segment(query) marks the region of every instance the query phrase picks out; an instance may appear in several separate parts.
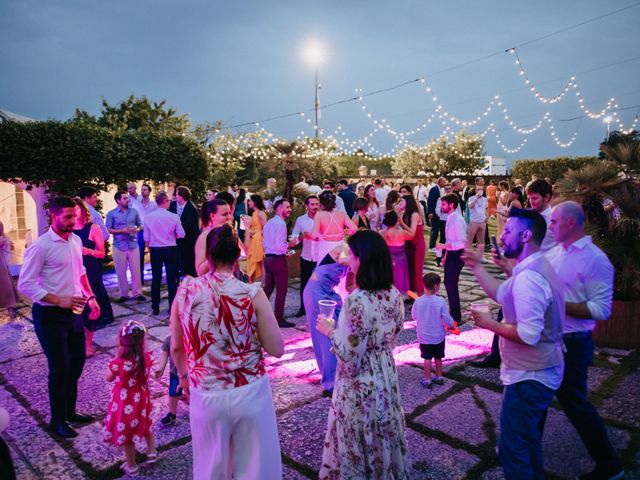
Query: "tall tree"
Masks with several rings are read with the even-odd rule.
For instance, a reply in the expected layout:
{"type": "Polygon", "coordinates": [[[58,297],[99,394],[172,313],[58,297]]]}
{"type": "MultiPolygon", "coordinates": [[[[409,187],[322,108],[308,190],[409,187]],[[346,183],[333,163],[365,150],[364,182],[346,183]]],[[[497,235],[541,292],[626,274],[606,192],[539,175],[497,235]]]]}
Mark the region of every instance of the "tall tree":
{"type": "Polygon", "coordinates": [[[131,95],[125,100],[115,105],[111,105],[106,99],[102,99],[102,107],[100,115],[96,117],[80,109],[76,109],[72,122],[92,124],[103,127],[118,133],[123,133],[131,131],[151,131],[165,135],[180,135],[189,133],[191,125],[187,114],[178,114],[176,110],[166,106],[166,99],[159,102],[149,100],[146,96],[138,97],[131,95]]]}

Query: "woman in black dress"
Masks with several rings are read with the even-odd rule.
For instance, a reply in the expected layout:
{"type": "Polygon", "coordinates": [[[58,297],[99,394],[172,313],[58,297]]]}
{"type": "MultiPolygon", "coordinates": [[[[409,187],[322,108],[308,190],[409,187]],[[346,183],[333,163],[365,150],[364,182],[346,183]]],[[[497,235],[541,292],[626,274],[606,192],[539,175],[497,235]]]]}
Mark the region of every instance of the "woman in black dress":
{"type": "Polygon", "coordinates": [[[90,213],[87,207],[80,198],[75,197],[76,207],[76,222],[74,228],[74,233],[81,238],[82,242],[83,263],[86,270],[86,274],[97,302],[100,307],[101,314],[99,318],[94,320],[89,319],[89,309],[85,308],[83,315],[86,339],[86,357],[93,355],[93,332],[113,322],[114,318],[111,304],[102,280],[103,269],[102,260],[105,256],[104,240],[100,227],[92,223],[90,213]]]}
{"type": "Polygon", "coordinates": [[[354,215],[352,219],[355,224],[359,230],[365,229],[366,230],[371,230],[370,220],[367,216],[367,212],[369,207],[369,201],[364,197],[357,197],[354,201],[353,207],[354,215]]]}

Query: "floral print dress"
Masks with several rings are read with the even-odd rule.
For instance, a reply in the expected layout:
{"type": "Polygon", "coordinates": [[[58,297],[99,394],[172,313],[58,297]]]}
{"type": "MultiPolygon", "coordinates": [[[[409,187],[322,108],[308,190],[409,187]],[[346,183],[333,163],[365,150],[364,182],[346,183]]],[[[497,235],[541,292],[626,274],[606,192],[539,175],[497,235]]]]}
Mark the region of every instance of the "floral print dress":
{"type": "MultiPolygon", "coordinates": [[[[139,441],[150,432],[152,426],[151,413],[152,408],[149,389],[146,383],[137,372],[133,374],[134,361],[117,357],[109,362],[108,369],[116,375],[112,393],[112,399],[108,406],[105,421],[105,428],[104,441],[119,446],[139,441]]],[[[145,367],[144,378],[148,380],[150,370],[153,362],[150,353],[145,353],[146,363],[145,367]]]]}
{"type": "Polygon", "coordinates": [[[338,360],[336,377],[324,446],[320,475],[320,479],[405,479],[409,477],[409,464],[407,458],[407,444],[404,432],[404,415],[399,399],[397,373],[392,352],[404,320],[404,307],[402,297],[396,287],[388,291],[368,291],[357,289],[345,301],[336,329],[331,336],[334,351],[338,360]]]}

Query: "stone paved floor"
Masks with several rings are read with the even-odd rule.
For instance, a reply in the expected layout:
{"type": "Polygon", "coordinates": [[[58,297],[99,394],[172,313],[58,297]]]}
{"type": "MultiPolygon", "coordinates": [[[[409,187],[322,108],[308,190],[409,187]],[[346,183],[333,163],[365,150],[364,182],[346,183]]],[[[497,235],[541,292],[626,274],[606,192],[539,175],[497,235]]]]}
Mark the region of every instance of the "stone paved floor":
{"type": "MultiPolygon", "coordinates": [[[[96,421],[80,429],[80,437],[71,441],[56,440],[43,429],[48,417],[46,361],[34,334],[28,305],[20,308],[18,320],[8,321],[5,311],[0,312],[0,404],[11,413],[11,425],[2,435],[9,443],[19,478],[108,479],[120,476],[121,452],[101,442],[102,422],[111,387],[103,379],[107,360],[115,354],[118,324],[131,318],[142,320],[149,329],[149,349],[159,351],[162,339],[168,334],[168,316],[166,304],[158,316],[151,315],[149,302],[113,305],[117,320],[114,325],[95,333],[96,355],[88,359],[80,383],[79,410],[96,416],[96,421]]],[[[497,370],[484,370],[467,366],[464,361],[488,350],[491,336],[485,331],[463,324],[461,336],[447,336],[446,384],[429,392],[419,385],[422,372],[414,325],[409,316],[394,355],[397,362],[402,404],[406,414],[408,438],[415,479],[502,478],[495,450],[498,431],[501,388],[497,370]]],[[[316,478],[330,399],[323,398],[304,318],[295,318],[296,328],[285,330],[286,352],[281,359],[266,358],[276,405],[285,479],[316,478]]],[[[640,478],[640,411],[638,400],[640,390],[639,351],[598,350],[596,365],[590,371],[591,397],[606,420],[611,436],[623,459],[629,478],[640,478]]],[[[544,440],[545,465],[549,478],[571,478],[593,467],[577,435],[555,403],[548,416],[544,440]]],[[[141,478],[178,479],[191,478],[191,450],[187,404],[180,403],[177,424],[169,427],[154,426],[160,458],[154,466],[143,466],[141,478]]],[[[168,377],[166,373],[160,382],[151,381],[154,400],[154,419],[165,415],[168,377]]],[[[482,298],[481,291],[468,271],[464,269],[460,284],[464,311],[470,302],[482,298]]],[[[298,283],[292,279],[286,305],[286,313],[291,314],[298,309],[298,283]]],[[[106,274],[105,282],[112,296],[116,296],[114,275],[106,274]]],[[[426,265],[432,265],[433,259],[429,253],[426,265]]]]}

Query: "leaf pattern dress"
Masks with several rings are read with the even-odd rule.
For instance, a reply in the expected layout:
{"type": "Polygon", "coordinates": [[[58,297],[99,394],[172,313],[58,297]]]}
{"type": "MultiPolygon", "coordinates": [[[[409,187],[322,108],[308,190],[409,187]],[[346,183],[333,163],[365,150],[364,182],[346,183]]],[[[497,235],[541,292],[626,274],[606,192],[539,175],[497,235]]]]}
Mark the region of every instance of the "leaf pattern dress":
{"type": "Polygon", "coordinates": [[[357,289],[345,301],[336,329],[331,336],[334,351],[338,360],[337,371],[319,477],[323,479],[405,479],[409,477],[409,463],[407,457],[407,446],[404,430],[404,415],[399,398],[397,373],[392,352],[404,320],[404,306],[401,294],[393,287],[388,291],[368,291],[357,289]]]}

